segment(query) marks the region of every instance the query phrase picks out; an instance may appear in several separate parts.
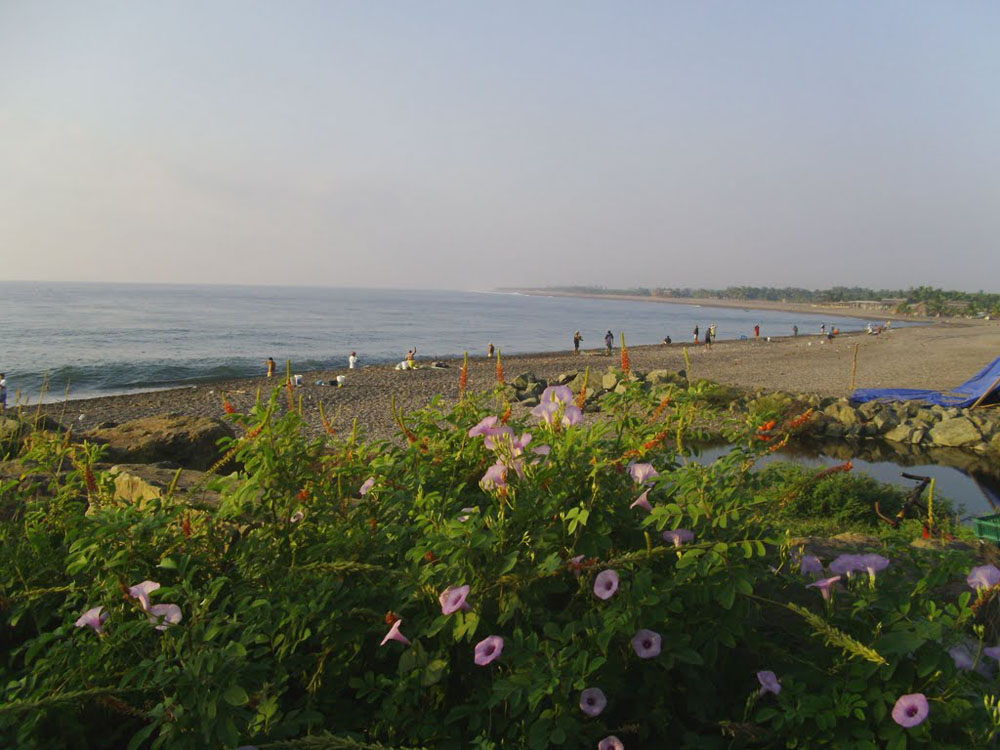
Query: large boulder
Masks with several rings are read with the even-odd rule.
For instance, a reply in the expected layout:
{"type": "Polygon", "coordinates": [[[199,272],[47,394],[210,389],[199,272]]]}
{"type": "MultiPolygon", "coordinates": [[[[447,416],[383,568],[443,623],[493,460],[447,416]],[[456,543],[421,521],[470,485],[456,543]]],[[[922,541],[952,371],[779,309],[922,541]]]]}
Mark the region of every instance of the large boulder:
{"type": "Polygon", "coordinates": [[[85,438],[106,446],[105,460],[118,463],[155,463],[163,461],[171,461],[185,468],[205,470],[212,466],[222,455],[217,443],[222,437],[234,437],[233,429],[226,423],[216,418],[187,416],[176,414],[167,414],[127,422],[110,428],[96,429],[86,433],[85,438]]]}
{"type": "Polygon", "coordinates": [[[645,377],[646,381],[652,385],[667,384],[678,384],[686,382],[684,378],[677,373],[669,370],[661,369],[649,371],[645,377]]]}
{"type": "Polygon", "coordinates": [[[861,420],[857,411],[845,400],[840,400],[826,407],[823,411],[827,416],[843,425],[848,426],[858,424],[861,420]]]}
{"type": "Polygon", "coordinates": [[[906,424],[901,424],[889,430],[884,436],[886,440],[894,442],[903,443],[911,442],[914,431],[912,427],[906,424]]]}
{"type": "Polygon", "coordinates": [[[165,497],[173,485],[173,497],[183,497],[186,502],[195,505],[215,507],[219,502],[219,492],[205,489],[206,479],[205,472],[186,469],[166,468],[162,466],[142,464],[114,465],[108,472],[114,476],[115,498],[142,507],[150,500],[165,497]]]}
{"type": "Polygon", "coordinates": [[[943,419],[932,428],[929,433],[930,440],[936,445],[950,447],[968,446],[980,442],[983,437],[972,421],[965,417],[958,416],[943,419]]]}

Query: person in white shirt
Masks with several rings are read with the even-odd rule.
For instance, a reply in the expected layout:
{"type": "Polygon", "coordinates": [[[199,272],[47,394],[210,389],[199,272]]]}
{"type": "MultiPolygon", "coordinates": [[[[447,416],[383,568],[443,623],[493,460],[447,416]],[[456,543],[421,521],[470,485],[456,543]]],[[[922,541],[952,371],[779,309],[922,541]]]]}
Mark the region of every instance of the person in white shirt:
{"type": "Polygon", "coordinates": [[[352,351],[348,359],[349,369],[355,369],[358,359],[356,352],[352,351]]]}

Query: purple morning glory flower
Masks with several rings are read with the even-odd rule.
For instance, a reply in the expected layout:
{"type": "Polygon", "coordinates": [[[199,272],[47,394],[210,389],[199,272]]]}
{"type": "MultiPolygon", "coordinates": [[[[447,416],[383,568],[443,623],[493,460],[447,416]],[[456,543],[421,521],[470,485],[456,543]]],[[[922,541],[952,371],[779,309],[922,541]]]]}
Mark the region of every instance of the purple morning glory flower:
{"type": "Polygon", "coordinates": [[[476,665],[484,666],[489,664],[500,656],[504,647],[504,640],[501,636],[495,635],[491,635],[478,643],[475,647],[475,656],[474,660],[476,665]]]}
{"type": "Polygon", "coordinates": [[[156,629],[162,631],[166,630],[171,626],[178,624],[182,619],[182,615],[180,607],[175,604],[160,604],[151,606],[147,611],[150,623],[154,624],[156,629]]]}
{"type": "Polygon", "coordinates": [[[486,472],[480,481],[480,485],[483,489],[488,491],[498,489],[507,486],[506,478],[507,474],[507,467],[499,461],[488,468],[486,472]]]}
{"type": "Polygon", "coordinates": [[[776,695],[780,694],[782,687],[774,672],[769,670],[765,670],[756,672],[757,679],[760,683],[761,687],[759,691],[759,695],[763,695],[766,693],[772,693],[776,695]]]}
{"type": "Polygon", "coordinates": [[[963,645],[957,645],[949,649],[948,653],[952,658],[956,668],[961,671],[968,671],[973,669],[974,665],[974,659],[967,646],[963,645]]]}
{"type": "Polygon", "coordinates": [[[522,454],[527,446],[531,442],[532,438],[531,433],[525,433],[512,441],[512,456],[518,456],[522,454]]]}
{"type": "Polygon", "coordinates": [[[904,728],[912,728],[919,725],[925,721],[929,713],[929,705],[925,695],[921,693],[902,695],[895,704],[891,714],[894,721],[904,728]]]}
{"type": "Polygon", "coordinates": [[[359,489],[360,496],[364,497],[373,487],[375,483],[375,478],[371,477],[363,483],[359,489]]]}
{"type": "Polygon", "coordinates": [[[607,699],[601,688],[588,688],[582,691],[580,699],[580,709],[589,716],[594,717],[598,715],[603,711],[607,704],[607,699]]]}
{"type": "Polygon", "coordinates": [[[813,555],[804,555],[800,562],[800,571],[803,573],[815,576],[822,575],[823,571],[823,565],[819,558],[813,555]]]}
{"type": "Polygon", "coordinates": [[[645,509],[648,513],[652,511],[652,507],[648,499],[649,490],[647,489],[630,505],[630,509],[633,509],[637,507],[645,509]]]}
{"type": "Polygon", "coordinates": [[[683,544],[692,542],[696,536],[692,531],[685,529],[678,529],[674,530],[668,530],[663,532],[662,536],[664,540],[671,543],[678,548],[683,544]]]}
{"type": "Polygon", "coordinates": [[[108,619],[108,614],[103,612],[103,607],[99,606],[90,609],[83,613],[75,622],[75,627],[90,627],[99,635],[104,635],[103,623],[108,619]]]}
{"type": "Polygon", "coordinates": [[[598,750],[624,750],[624,745],[620,739],[616,736],[610,735],[599,741],[598,750]]]}
{"type": "Polygon", "coordinates": [[[498,416],[488,416],[468,431],[468,437],[476,437],[484,434],[495,425],[498,420],[498,416]]]}
{"type": "Polygon", "coordinates": [[[565,427],[573,426],[580,423],[583,417],[582,410],[574,404],[568,404],[565,408],[561,423],[565,427]]]}
{"type": "Polygon", "coordinates": [[[859,565],[868,572],[872,581],[874,581],[876,576],[876,572],[882,571],[890,565],[890,560],[878,554],[872,553],[861,555],[858,559],[859,565]]]}
{"type": "Polygon", "coordinates": [[[539,398],[540,403],[552,402],[553,403],[568,405],[574,402],[574,396],[572,391],[567,385],[561,385],[557,386],[550,386],[544,389],[539,398]]]}
{"type": "Polygon", "coordinates": [[[619,577],[616,571],[612,569],[608,569],[603,571],[596,576],[593,589],[596,596],[605,601],[615,594],[619,586],[619,577]]]}
{"type": "Polygon", "coordinates": [[[829,568],[830,572],[840,575],[846,575],[851,576],[854,572],[865,569],[860,560],[860,556],[853,554],[841,554],[830,563],[829,568]]]}
{"type": "Polygon", "coordinates": [[[825,601],[829,601],[831,597],[831,588],[833,585],[841,580],[841,575],[836,576],[816,581],[810,584],[807,584],[806,588],[815,588],[819,589],[825,601]]]}
{"type": "Polygon", "coordinates": [[[398,618],[392,625],[389,631],[379,645],[383,646],[391,640],[399,641],[405,645],[409,645],[410,641],[400,632],[402,618],[398,618]]]}
{"type": "Polygon", "coordinates": [[[449,615],[460,610],[468,610],[469,608],[465,601],[471,588],[467,585],[456,587],[449,587],[440,595],[439,600],[441,604],[442,614],[449,615]]]}
{"type": "Polygon", "coordinates": [[[634,650],[639,657],[645,659],[654,658],[660,654],[661,650],[661,636],[654,631],[646,629],[640,629],[633,638],[631,642],[634,650]]]}
{"type": "Polygon", "coordinates": [[[160,588],[161,584],[157,582],[146,580],[137,585],[131,586],[128,590],[128,595],[139,600],[142,610],[148,612],[150,608],[149,594],[154,591],[160,588]]]}
{"type": "Polygon", "coordinates": [[[656,469],[650,463],[633,463],[628,466],[629,473],[635,483],[639,484],[643,484],[659,475],[656,469]]]}
{"type": "Polygon", "coordinates": [[[991,588],[1000,583],[1000,569],[991,564],[979,566],[972,569],[967,578],[967,582],[969,586],[978,591],[991,588]]]}
{"type": "Polygon", "coordinates": [[[553,424],[558,421],[562,426],[567,427],[578,424],[582,419],[582,412],[579,407],[571,403],[564,406],[557,401],[542,401],[530,412],[532,416],[538,417],[548,424],[553,424]]]}
{"type": "Polygon", "coordinates": [[[985,647],[983,650],[984,655],[989,657],[1000,662],[1000,646],[996,646],[994,647],[985,647]]]}

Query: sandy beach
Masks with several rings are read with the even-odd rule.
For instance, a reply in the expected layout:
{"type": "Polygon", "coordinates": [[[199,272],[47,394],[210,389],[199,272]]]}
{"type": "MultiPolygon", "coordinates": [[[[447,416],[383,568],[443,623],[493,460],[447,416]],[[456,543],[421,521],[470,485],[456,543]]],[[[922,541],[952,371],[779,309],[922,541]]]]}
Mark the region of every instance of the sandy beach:
{"type": "MultiPolygon", "coordinates": [[[[818,335],[739,341],[719,341],[710,348],[684,343],[629,348],[633,368],[641,371],[684,368],[684,349],[688,349],[692,376],[752,390],[781,390],[830,396],[849,396],[855,344],[858,348],[856,387],[902,387],[948,389],[966,380],[1000,354],[1000,322],[951,320],[922,326],[893,329],[885,335],[847,334],[830,341],[818,335]]],[[[337,430],[349,430],[355,418],[369,438],[390,438],[396,430],[391,411],[392,397],[405,412],[424,406],[438,393],[450,403],[457,399],[461,361],[447,361],[444,370],[427,367],[431,356],[418,358],[419,370],[398,372],[389,365],[302,373],[304,386],[294,389],[314,430],[321,430],[320,403],[337,430]],[[347,377],[343,388],[316,385],[317,380],[328,382],[338,374],[347,377]]],[[[250,409],[259,391],[266,397],[281,380],[262,377],[225,381],[193,387],[52,403],[40,408],[77,432],[102,424],[173,412],[189,415],[223,416],[223,394],[239,411],[250,409]]],[[[577,357],[570,351],[503,357],[507,380],[527,371],[548,380],[564,372],[590,367],[595,374],[619,363],[618,348],[610,359],[600,350],[586,349],[577,357]]],[[[468,385],[471,390],[488,390],[495,384],[495,361],[482,356],[470,359],[468,385]]]]}

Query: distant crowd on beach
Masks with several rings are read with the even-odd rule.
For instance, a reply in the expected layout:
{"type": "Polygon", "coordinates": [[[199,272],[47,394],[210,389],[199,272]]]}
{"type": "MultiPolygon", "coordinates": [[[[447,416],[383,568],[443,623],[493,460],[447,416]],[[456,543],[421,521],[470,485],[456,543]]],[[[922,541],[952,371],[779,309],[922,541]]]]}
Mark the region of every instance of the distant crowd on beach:
{"type": "MultiPolygon", "coordinates": [[[[697,323],[693,328],[692,339],[693,345],[702,345],[710,349],[717,336],[717,323],[713,322],[703,329],[697,323]]],[[[419,369],[416,361],[417,347],[408,349],[405,357],[395,366],[394,370],[401,371],[419,369]]],[[[869,322],[865,330],[868,335],[879,335],[889,331],[891,327],[891,321],[887,321],[884,325],[869,322]]],[[[822,322],[819,328],[819,334],[823,339],[831,341],[840,334],[840,329],[832,325],[828,331],[826,323],[822,322]]],[[[609,356],[613,353],[615,337],[611,330],[607,330],[604,336],[604,355],[609,356]]],[[[579,356],[584,338],[578,329],[572,336],[573,353],[579,356]]],[[[771,342],[771,336],[761,337],[761,326],[758,322],[753,328],[753,340],[771,342]]],[[[352,351],[348,358],[348,369],[355,370],[358,366],[360,361],[356,351],[352,351]]],[[[266,375],[269,379],[275,375],[276,363],[270,356],[266,361],[266,375]]],[[[493,358],[498,352],[493,342],[489,341],[486,348],[486,358],[493,358]]],[[[445,362],[429,362],[427,366],[440,369],[449,367],[445,362]]],[[[668,333],[661,341],[662,345],[673,345],[673,339],[668,333]]],[[[792,325],[791,337],[798,337],[800,332],[798,325],[792,325]]],[[[336,382],[330,384],[343,385],[345,376],[337,376],[336,382]]],[[[0,395],[5,400],[6,392],[5,387],[0,386],[0,395]]],[[[738,340],[747,340],[750,336],[741,333],[738,340]]],[[[2,378],[0,373],[0,383],[5,383],[2,378]]]]}

